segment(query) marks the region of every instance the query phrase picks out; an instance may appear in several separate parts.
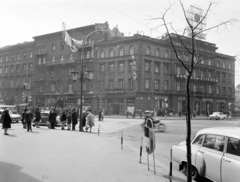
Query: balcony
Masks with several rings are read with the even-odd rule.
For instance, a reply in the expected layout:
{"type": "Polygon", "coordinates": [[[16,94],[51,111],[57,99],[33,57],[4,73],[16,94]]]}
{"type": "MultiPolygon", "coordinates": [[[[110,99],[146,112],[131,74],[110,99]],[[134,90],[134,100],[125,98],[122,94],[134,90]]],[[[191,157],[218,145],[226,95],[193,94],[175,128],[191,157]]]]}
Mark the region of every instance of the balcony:
{"type": "Polygon", "coordinates": [[[35,52],[35,56],[38,56],[47,55],[47,51],[45,50],[41,50],[43,51],[39,51],[35,52]]]}
{"type": "MultiPolygon", "coordinates": [[[[212,82],[213,84],[213,82],[217,83],[218,81],[218,79],[211,78],[201,77],[194,77],[192,76],[191,80],[208,82],[212,82]]],[[[182,75],[178,74],[176,75],[176,79],[186,79],[187,78],[186,75],[182,75]]]]}
{"type": "Polygon", "coordinates": [[[73,59],[65,59],[63,60],[55,60],[53,63],[52,61],[48,62],[45,63],[46,66],[51,65],[57,65],[69,63],[73,63],[76,61],[73,59]]]}

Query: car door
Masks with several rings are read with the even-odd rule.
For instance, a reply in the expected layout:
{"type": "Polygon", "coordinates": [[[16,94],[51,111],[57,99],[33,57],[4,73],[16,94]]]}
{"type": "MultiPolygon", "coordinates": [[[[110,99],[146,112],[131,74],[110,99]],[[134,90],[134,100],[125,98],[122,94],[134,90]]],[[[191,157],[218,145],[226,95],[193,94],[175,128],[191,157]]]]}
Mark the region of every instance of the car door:
{"type": "Polygon", "coordinates": [[[222,159],[222,182],[239,182],[240,180],[240,139],[230,138],[229,137],[227,144],[227,149],[222,159]]]}
{"type": "Polygon", "coordinates": [[[202,146],[199,150],[199,154],[202,154],[195,157],[199,158],[201,158],[200,157],[204,159],[205,167],[205,177],[215,181],[220,181],[221,179],[221,160],[222,162],[224,143],[225,137],[216,135],[212,135],[210,134],[206,136],[202,146]]]}

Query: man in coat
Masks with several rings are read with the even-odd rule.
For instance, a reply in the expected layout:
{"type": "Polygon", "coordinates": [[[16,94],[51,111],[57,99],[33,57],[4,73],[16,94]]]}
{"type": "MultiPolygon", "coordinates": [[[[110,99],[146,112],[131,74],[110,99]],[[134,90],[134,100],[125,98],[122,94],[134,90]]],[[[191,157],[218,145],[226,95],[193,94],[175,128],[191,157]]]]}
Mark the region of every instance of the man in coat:
{"type": "Polygon", "coordinates": [[[7,132],[8,129],[11,128],[11,124],[12,120],[9,114],[9,109],[7,108],[5,108],[3,113],[2,114],[2,119],[1,117],[2,123],[2,127],[4,130],[4,135],[9,135],[7,132]]]}
{"type": "Polygon", "coordinates": [[[75,126],[77,123],[77,115],[76,110],[74,107],[72,114],[72,130],[74,131],[75,130],[75,126]]]}
{"type": "Polygon", "coordinates": [[[55,129],[55,126],[57,114],[55,109],[54,108],[52,112],[50,112],[49,117],[50,127],[51,129],[55,129]]]}

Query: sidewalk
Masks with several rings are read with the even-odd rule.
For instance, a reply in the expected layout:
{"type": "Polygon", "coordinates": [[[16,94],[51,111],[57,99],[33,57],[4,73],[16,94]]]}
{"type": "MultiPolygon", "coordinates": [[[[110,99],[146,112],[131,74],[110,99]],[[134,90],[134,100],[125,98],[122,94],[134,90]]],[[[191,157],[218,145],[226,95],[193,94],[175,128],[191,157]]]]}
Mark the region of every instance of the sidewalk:
{"type": "Polygon", "coordinates": [[[154,182],[158,181],[163,182],[182,182],[186,181],[186,177],[181,173],[177,171],[173,171],[172,181],[168,179],[169,167],[156,160],[156,175],[154,175],[153,168],[152,155],[150,155],[150,171],[148,171],[145,151],[143,151],[142,163],[139,163],[139,151],[134,150],[131,146],[123,145],[123,149],[121,149],[121,141],[110,137],[102,136],[98,136],[97,134],[74,131],[63,131],[58,128],[54,130],[50,130],[45,127],[38,128],[33,128],[33,132],[27,132],[23,129],[21,124],[12,124],[12,128],[9,132],[9,136],[1,135],[0,136],[0,154],[1,158],[0,165],[0,174],[2,182],[78,182],[144,182],[154,182]]]}

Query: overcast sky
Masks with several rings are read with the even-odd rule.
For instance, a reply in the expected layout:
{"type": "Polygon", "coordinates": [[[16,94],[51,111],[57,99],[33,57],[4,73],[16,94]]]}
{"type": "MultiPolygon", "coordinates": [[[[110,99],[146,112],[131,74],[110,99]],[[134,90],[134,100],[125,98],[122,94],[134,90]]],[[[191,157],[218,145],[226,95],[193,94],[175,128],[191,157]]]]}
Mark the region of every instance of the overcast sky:
{"type": "MultiPolygon", "coordinates": [[[[0,0],[0,20],[1,24],[0,35],[0,47],[20,43],[26,41],[33,41],[32,37],[62,30],[62,21],[68,25],[68,28],[75,28],[92,24],[108,22],[111,29],[117,25],[120,31],[129,36],[138,32],[142,34],[156,38],[162,35],[166,32],[163,27],[156,30],[150,30],[163,23],[160,20],[156,21],[150,21],[151,17],[161,17],[164,10],[174,3],[173,7],[168,13],[166,17],[167,21],[172,23],[175,28],[180,33],[184,30],[186,23],[180,6],[177,0],[174,1],[170,0],[0,0]]],[[[206,41],[217,44],[218,52],[234,56],[240,54],[240,49],[239,45],[240,39],[240,22],[232,25],[228,25],[226,30],[224,27],[207,32],[206,41]]],[[[207,27],[211,27],[229,19],[240,19],[240,0],[217,0],[218,4],[212,6],[211,11],[208,15],[207,20],[207,27]]],[[[206,11],[209,4],[209,0],[183,0],[185,8],[189,9],[190,5],[196,5],[206,11]]],[[[240,58],[235,62],[236,68],[236,78],[235,83],[240,85],[240,58]]]]}

